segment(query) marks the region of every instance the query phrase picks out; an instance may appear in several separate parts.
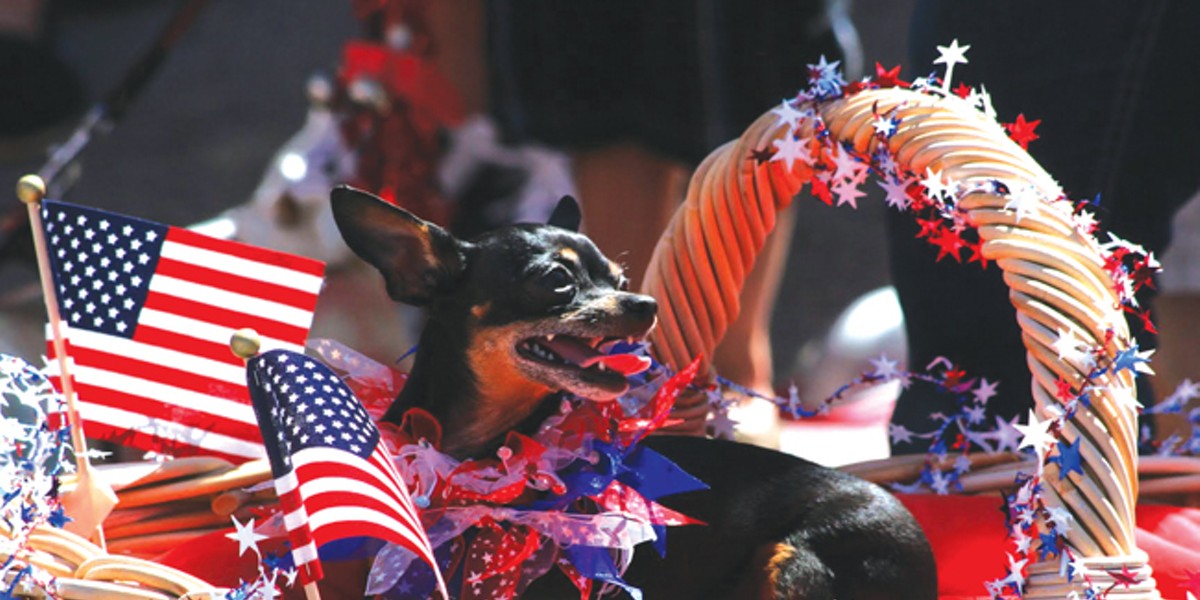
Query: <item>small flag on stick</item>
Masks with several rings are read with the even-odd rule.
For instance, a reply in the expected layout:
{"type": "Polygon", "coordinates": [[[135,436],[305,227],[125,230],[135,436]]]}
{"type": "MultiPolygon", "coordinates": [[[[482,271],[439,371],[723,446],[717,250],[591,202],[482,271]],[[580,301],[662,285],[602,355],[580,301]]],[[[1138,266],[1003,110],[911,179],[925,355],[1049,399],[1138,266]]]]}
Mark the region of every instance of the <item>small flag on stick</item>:
{"type": "MultiPolygon", "coordinates": [[[[240,360],[230,354],[227,342],[235,329],[250,325],[262,333],[269,348],[303,349],[323,279],[324,264],[314,260],[206,236],[183,229],[67,203],[44,201],[40,213],[74,388],[88,436],[173,455],[209,454],[240,462],[264,455],[240,360]]],[[[50,357],[59,355],[52,345],[50,357]]],[[[51,364],[52,376],[60,370],[51,364]]]]}
{"type": "MultiPolygon", "coordinates": [[[[285,350],[274,350],[247,360],[247,379],[279,496],[296,566],[304,583],[318,580],[322,575],[317,549],[322,544],[344,538],[364,536],[380,538],[406,548],[428,563],[438,575],[439,591],[447,598],[433,552],[408,491],[374,423],[357,398],[333,371],[313,358],[285,350]]],[[[239,355],[252,354],[241,349],[239,355]]]]}

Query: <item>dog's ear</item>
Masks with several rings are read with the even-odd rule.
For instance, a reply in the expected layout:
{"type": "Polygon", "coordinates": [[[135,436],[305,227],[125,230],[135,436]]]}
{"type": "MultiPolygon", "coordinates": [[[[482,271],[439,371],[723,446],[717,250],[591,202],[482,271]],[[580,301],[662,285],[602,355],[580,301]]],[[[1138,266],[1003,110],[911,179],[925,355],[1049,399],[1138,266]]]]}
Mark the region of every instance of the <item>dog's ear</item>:
{"type": "Polygon", "coordinates": [[[449,291],[465,269],[465,251],[468,246],[437,225],[426,221],[367,192],[347,186],[338,186],[331,193],[332,210],[338,227],[346,243],[356,254],[379,270],[384,277],[389,295],[394,300],[420,306],[427,304],[440,292],[449,291]]]}
{"type": "Polygon", "coordinates": [[[575,198],[569,195],[564,195],[560,200],[550,217],[548,221],[549,225],[576,232],[578,232],[581,220],[581,211],[578,203],[575,198]]]}

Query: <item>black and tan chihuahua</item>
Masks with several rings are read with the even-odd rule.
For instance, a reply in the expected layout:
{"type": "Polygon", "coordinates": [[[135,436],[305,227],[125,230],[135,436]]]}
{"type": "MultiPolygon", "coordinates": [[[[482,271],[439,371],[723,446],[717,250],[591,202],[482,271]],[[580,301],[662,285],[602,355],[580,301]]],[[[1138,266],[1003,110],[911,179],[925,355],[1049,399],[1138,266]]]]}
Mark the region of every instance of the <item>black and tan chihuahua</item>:
{"type": "MultiPolygon", "coordinates": [[[[427,307],[427,321],[407,384],[384,419],[397,421],[407,408],[424,407],[444,424],[443,450],[459,458],[482,457],[494,452],[509,430],[531,431],[557,408],[561,391],[596,400],[610,400],[627,391],[627,376],[646,367],[638,357],[603,353],[609,341],[643,338],[656,323],[656,300],[630,291],[621,267],[604,256],[578,229],[581,212],[573,199],[563,198],[548,224],[519,224],[491,231],[468,241],[457,239],[441,228],[360,190],[342,186],[332,192],[333,213],[348,247],[381,272],[393,300],[427,307]]],[[[916,521],[896,499],[873,484],[789,455],[742,444],[690,437],[655,436],[643,442],[707,484],[709,489],[661,499],[662,503],[709,525],[669,528],[667,556],[639,549],[624,576],[650,599],[764,598],[861,600],[870,599],[920,600],[937,598],[937,575],[930,547],[916,521]]],[[[525,598],[568,598],[577,593],[565,579],[546,576],[526,590],[525,598]]]]}

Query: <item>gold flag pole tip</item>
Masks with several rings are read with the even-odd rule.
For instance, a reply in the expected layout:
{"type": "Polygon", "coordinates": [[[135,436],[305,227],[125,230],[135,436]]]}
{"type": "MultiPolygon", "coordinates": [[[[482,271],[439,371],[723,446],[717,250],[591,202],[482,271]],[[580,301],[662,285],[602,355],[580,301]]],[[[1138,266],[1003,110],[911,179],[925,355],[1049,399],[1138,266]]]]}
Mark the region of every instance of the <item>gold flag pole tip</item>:
{"type": "Polygon", "coordinates": [[[21,177],[16,186],[16,193],[21,202],[28,204],[38,204],[46,197],[46,185],[42,178],[34,174],[30,174],[21,177]]]}
{"type": "Polygon", "coordinates": [[[249,360],[259,353],[261,345],[261,337],[254,329],[244,328],[234,332],[230,340],[230,349],[235,355],[244,360],[249,360]]]}

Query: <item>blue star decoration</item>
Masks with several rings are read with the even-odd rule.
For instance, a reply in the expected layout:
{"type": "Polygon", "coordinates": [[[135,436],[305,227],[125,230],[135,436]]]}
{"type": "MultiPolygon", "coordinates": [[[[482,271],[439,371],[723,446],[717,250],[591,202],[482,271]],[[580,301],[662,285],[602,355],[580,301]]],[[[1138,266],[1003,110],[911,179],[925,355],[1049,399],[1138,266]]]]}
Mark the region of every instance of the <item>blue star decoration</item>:
{"type": "Polygon", "coordinates": [[[64,508],[60,505],[55,507],[51,512],[47,519],[47,522],[54,527],[58,528],[62,528],[69,522],[73,521],[73,519],[65,515],[64,508]]]}
{"type": "Polygon", "coordinates": [[[1061,551],[1059,547],[1059,537],[1055,532],[1039,533],[1040,544],[1039,553],[1039,560],[1042,561],[1058,556],[1061,551]]]}
{"type": "Polygon", "coordinates": [[[1060,479],[1064,479],[1068,477],[1071,472],[1075,471],[1083,475],[1081,451],[1080,448],[1080,441],[1078,438],[1072,443],[1067,443],[1061,440],[1057,444],[1058,454],[1050,458],[1049,462],[1058,464],[1060,473],[1059,472],[1060,479]]]}
{"type": "Polygon", "coordinates": [[[1153,373],[1147,365],[1150,361],[1149,357],[1153,350],[1143,352],[1139,352],[1139,346],[1135,342],[1131,347],[1121,350],[1113,360],[1111,367],[1113,373],[1116,374],[1124,370],[1129,370],[1151,374],[1153,373]]]}

